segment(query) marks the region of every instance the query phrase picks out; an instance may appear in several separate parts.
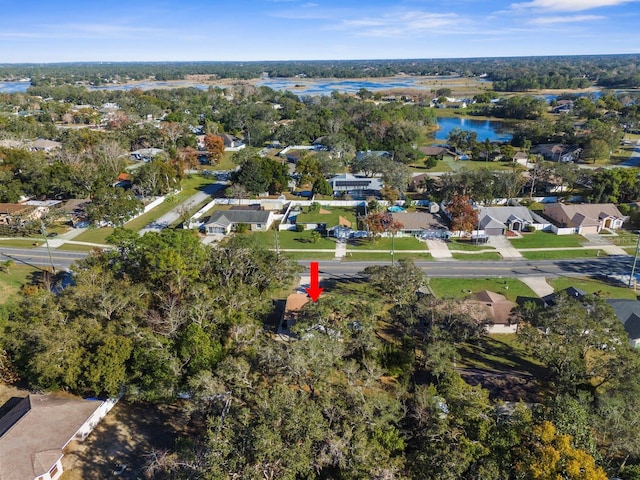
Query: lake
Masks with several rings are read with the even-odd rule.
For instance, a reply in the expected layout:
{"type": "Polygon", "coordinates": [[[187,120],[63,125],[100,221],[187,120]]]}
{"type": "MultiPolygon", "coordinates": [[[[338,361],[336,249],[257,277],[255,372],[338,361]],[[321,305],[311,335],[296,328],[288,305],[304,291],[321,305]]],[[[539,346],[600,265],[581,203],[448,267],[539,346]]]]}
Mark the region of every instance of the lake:
{"type": "MultiPolygon", "coordinates": [[[[256,83],[257,86],[266,86],[274,90],[286,91],[287,90],[299,95],[307,95],[311,96],[324,95],[330,95],[333,91],[337,91],[341,93],[356,93],[362,88],[372,91],[386,90],[395,88],[414,89],[432,89],[434,85],[425,85],[425,77],[386,77],[372,80],[350,79],[321,79],[299,78],[263,78],[256,83]]],[[[448,79],[457,77],[448,77],[442,76],[441,79],[448,79]]],[[[447,84],[447,87],[456,86],[453,84],[447,84]]]]}
{"type": "Polygon", "coordinates": [[[31,85],[30,81],[19,81],[17,82],[0,82],[0,93],[7,93],[26,92],[31,85]]]}
{"type": "Polygon", "coordinates": [[[501,121],[485,120],[480,120],[458,117],[436,117],[439,128],[435,133],[435,140],[445,142],[449,133],[455,128],[474,131],[477,133],[477,141],[483,141],[488,138],[491,142],[509,142],[513,136],[510,132],[507,124],[501,121]]]}

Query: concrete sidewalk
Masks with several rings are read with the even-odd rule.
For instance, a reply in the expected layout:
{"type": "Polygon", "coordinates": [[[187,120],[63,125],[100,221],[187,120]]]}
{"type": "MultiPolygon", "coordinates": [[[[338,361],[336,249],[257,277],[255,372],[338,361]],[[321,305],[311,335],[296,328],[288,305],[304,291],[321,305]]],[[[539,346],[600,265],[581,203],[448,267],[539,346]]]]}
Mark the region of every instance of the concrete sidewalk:
{"type": "Polygon", "coordinates": [[[488,244],[496,249],[497,252],[501,255],[503,259],[522,259],[523,257],[520,252],[516,249],[506,237],[502,236],[489,236],[488,244]]]}
{"type": "Polygon", "coordinates": [[[543,297],[554,293],[554,288],[548,284],[545,277],[539,276],[533,277],[522,277],[518,279],[525,284],[537,295],[542,298],[543,297]]]}
{"type": "Polygon", "coordinates": [[[433,240],[427,239],[426,242],[429,252],[435,260],[447,259],[451,259],[453,258],[452,254],[449,250],[448,245],[442,240],[433,240]]]}

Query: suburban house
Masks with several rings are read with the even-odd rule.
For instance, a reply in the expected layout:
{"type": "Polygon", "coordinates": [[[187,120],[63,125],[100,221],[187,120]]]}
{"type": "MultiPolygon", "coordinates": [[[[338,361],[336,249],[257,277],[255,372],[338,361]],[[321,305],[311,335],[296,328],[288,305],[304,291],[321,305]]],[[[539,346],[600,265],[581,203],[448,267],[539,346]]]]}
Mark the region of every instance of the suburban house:
{"type": "Polygon", "coordinates": [[[303,308],[310,300],[307,294],[299,293],[292,293],[287,298],[282,317],[277,328],[277,334],[287,336],[291,336],[291,327],[296,323],[303,308]]]}
{"type": "Polygon", "coordinates": [[[236,151],[245,148],[245,144],[241,140],[234,136],[227,134],[218,135],[223,141],[225,148],[225,150],[230,149],[229,151],[236,151]]]}
{"type": "Polygon", "coordinates": [[[544,215],[552,220],[557,227],[573,229],[575,233],[582,234],[598,234],[603,228],[613,230],[621,228],[623,224],[628,218],[622,214],[614,204],[569,204],[555,203],[553,204],[546,204],[544,210],[544,215]]]}
{"type": "Polygon", "coordinates": [[[454,152],[445,147],[441,146],[426,146],[424,147],[420,147],[418,150],[428,157],[434,157],[440,160],[447,158],[453,159],[457,159],[458,155],[454,152]]]}
{"type": "Polygon", "coordinates": [[[50,152],[56,149],[58,149],[63,145],[59,142],[40,138],[32,142],[28,146],[30,150],[35,151],[50,152]]]}
{"type": "Polygon", "coordinates": [[[204,225],[206,234],[210,235],[217,234],[221,234],[226,235],[237,229],[238,225],[243,224],[248,225],[251,231],[268,231],[274,220],[274,211],[258,210],[254,208],[250,209],[239,209],[233,206],[231,210],[216,211],[212,214],[207,223],[204,225]]]}
{"type": "Polygon", "coordinates": [[[524,166],[528,165],[528,155],[526,152],[518,151],[513,155],[512,160],[514,162],[520,164],[524,166]]]}
{"type": "Polygon", "coordinates": [[[504,296],[500,294],[486,290],[475,293],[475,297],[472,301],[481,306],[491,320],[493,324],[487,327],[488,333],[515,333],[518,324],[512,322],[511,317],[511,313],[516,304],[510,301],[504,296]]]}
{"type": "Polygon", "coordinates": [[[356,154],[356,160],[360,160],[365,157],[381,157],[392,158],[392,154],[390,152],[386,151],[375,151],[368,150],[364,151],[357,151],[356,154]]]}
{"type": "Polygon", "coordinates": [[[32,206],[22,204],[10,203],[0,203],[0,225],[13,225],[19,219],[28,219],[34,216],[36,209],[32,206]]]}
{"type": "Polygon", "coordinates": [[[381,178],[377,177],[367,177],[357,176],[346,173],[337,175],[328,180],[333,190],[334,194],[346,192],[346,193],[370,191],[375,192],[379,192],[383,187],[381,178]]]}
{"type": "Polygon", "coordinates": [[[445,223],[439,216],[426,212],[392,212],[391,215],[394,221],[399,222],[402,226],[399,232],[404,235],[418,235],[426,231],[435,230],[446,231],[447,227],[445,223]]]}
{"type": "Polygon", "coordinates": [[[550,294],[542,297],[541,299],[546,307],[547,306],[555,305],[557,299],[563,296],[574,299],[578,301],[582,301],[587,295],[586,292],[576,287],[571,286],[564,289],[550,294]]]}
{"type": "Polygon", "coordinates": [[[607,299],[606,301],[613,309],[617,317],[624,326],[624,328],[628,335],[631,346],[635,348],[640,347],[640,302],[636,300],[618,299],[607,299]]]}
{"type": "Polygon", "coordinates": [[[530,226],[538,230],[548,227],[550,223],[524,206],[505,206],[501,207],[481,207],[479,211],[479,229],[489,236],[505,235],[507,231],[521,232],[526,228],[530,226]]]}
{"type": "Polygon", "coordinates": [[[573,162],[578,160],[582,149],[573,145],[559,144],[540,144],[534,146],[531,150],[532,153],[540,154],[547,160],[561,162],[573,162]]]}
{"type": "Polygon", "coordinates": [[[163,149],[155,148],[144,148],[131,152],[130,155],[133,160],[140,161],[149,162],[154,159],[158,155],[160,155],[165,153],[163,149]]]}
{"type": "Polygon", "coordinates": [[[85,400],[68,396],[32,395],[19,399],[11,399],[16,400],[8,411],[0,419],[0,480],[57,480],[63,473],[62,459],[65,447],[73,440],[84,440],[99,422],[115,404],[116,400],[85,400]]]}

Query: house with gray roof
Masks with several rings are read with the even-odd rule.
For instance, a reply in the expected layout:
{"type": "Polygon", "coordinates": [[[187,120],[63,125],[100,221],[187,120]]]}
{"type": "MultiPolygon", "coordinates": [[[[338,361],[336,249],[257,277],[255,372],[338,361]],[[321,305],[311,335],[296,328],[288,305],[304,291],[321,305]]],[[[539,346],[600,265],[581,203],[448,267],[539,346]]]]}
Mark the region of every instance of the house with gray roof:
{"type": "Polygon", "coordinates": [[[237,229],[238,225],[243,224],[248,225],[251,231],[268,231],[274,220],[274,212],[262,210],[233,210],[215,211],[204,226],[207,235],[221,234],[226,235],[237,229]]]}
{"type": "Polygon", "coordinates": [[[417,235],[429,230],[440,230],[444,233],[447,229],[446,225],[439,215],[435,215],[428,212],[392,212],[391,215],[394,221],[399,222],[402,226],[400,229],[400,233],[407,235],[417,235]]]}
{"type": "Polygon", "coordinates": [[[632,347],[636,348],[640,347],[640,301],[623,299],[607,299],[606,301],[613,309],[617,317],[623,325],[626,332],[629,338],[630,343],[632,347]]]}
{"type": "Polygon", "coordinates": [[[62,476],[63,470],[62,459],[65,447],[73,440],[84,440],[98,423],[115,404],[116,400],[85,400],[69,396],[47,395],[30,395],[23,398],[12,398],[6,412],[0,419],[0,480],[56,480],[62,476]]]}
{"type": "Polygon", "coordinates": [[[333,190],[334,194],[345,192],[349,193],[359,191],[372,191],[379,192],[383,187],[382,180],[378,177],[371,177],[357,176],[346,173],[337,175],[328,180],[333,190]]]}
{"type": "Polygon", "coordinates": [[[502,206],[500,207],[481,207],[479,211],[479,229],[484,231],[485,234],[490,236],[503,235],[508,231],[520,232],[532,225],[536,230],[540,230],[550,226],[550,222],[523,206],[502,206]]]}

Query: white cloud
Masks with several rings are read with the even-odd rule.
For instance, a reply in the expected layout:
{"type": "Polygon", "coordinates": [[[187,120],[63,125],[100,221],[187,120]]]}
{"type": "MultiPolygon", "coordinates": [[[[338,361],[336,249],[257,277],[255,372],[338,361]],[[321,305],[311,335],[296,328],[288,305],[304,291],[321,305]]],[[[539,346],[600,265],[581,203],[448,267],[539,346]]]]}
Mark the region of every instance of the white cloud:
{"type": "Polygon", "coordinates": [[[529,23],[536,25],[547,25],[565,23],[576,23],[581,22],[596,21],[606,19],[602,16],[592,15],[573,15],[571,16],[560,16],[540,17],[532,19],[529,23]]]}
{"type": "Polygon", "coordinates": [[[392,37],[414,35],[458,27],[463,24],[468,22],[454,13],[447,13],[443,14],[418,11],[402,11],[383,15],[376,17],[366,17],[352,20],[348,19],[342,21],[338,28],[345,30],[351,30],[353,33],[365,36],[392,37]]]}
{"type": "Polygon", "coordinates": [[[516,9],[537,9],[553,11],[582,11],[602,7],[608,7],[626,4],[638,1],[639,0],[533,0],[528,2],[516,3],[511,4],[511,8],[516,9]]]}

